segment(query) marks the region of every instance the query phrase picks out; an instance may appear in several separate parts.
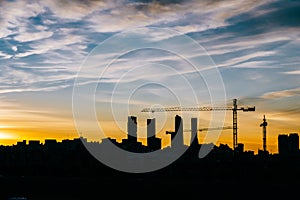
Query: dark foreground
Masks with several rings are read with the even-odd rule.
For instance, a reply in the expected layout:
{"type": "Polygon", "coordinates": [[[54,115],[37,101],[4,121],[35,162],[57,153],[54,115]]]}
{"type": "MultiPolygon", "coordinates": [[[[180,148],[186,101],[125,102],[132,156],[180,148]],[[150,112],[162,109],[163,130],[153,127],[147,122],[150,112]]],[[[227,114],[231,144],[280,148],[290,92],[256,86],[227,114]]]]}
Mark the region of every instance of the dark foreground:
{"type": "Polygon", "coordinates": [[[183,177],[179,179],[170,177],[168,178],[163,177],[147,178],[138,176],[125,178],[79,177],[43,177],[3,177],[0,179],[1,195],[1,199],[9,199],[13,197],[25,197],[32,200],[45,199],[43,200],[54,199],[70,200],[81,199],[126,198],[161,198],[165,197],[178,199],[181,195],[185,198],[207,198],[242,199],[249,198],[254,199],[264,197],[268,198],[287,197],[291,197],[298,194],[300,184],[299,181],[292,183],[288,179],[283,184],[276,181],[246,180],[201,180],[201,178],[195,180],[183,177]]]}
{"type": "Polygon", "coordinates": [[[265,154],[255,155],[244,152],[235,155],[227,146],[214,147],[210,153],[204,158],[198,159],[199,145],[192,146],[178,160],[164,168],[153,172],[145,173],[126,173],[112,169],[102,164],[87,152],[79,143],[75,148],[62,149],[57,147],[31,149],[26,146],[22,148],[3,148],[0,152],[0,199],[7,200],[41,200],[56,199],[67,200],[88,199],[121,198],[125,199],[132,198],[150,198],[154,199],[169,198],[182,198],[186,199],[193,198],[234,199],[289,198],[294,195],[299,196],[298,192],[300,188],[300,158],[299,154],[281,156],[265,154]]]}

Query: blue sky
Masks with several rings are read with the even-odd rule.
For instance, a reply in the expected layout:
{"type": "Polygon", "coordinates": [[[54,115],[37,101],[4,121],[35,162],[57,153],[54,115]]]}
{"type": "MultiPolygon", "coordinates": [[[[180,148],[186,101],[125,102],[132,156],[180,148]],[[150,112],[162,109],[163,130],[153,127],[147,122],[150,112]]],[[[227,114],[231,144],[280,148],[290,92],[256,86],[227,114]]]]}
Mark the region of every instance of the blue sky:
{"type": "MultiPolygon", "coordinates": [[[[130,0],[107,0],[67,1],[63,0],[25,1],[0,1],[0,81],[1,121],[12,126],[32,131],[39,132],[36,127],[42,128],[41,123],[50,123],[43,128],[66,133],[68,128],[51,129],[52,125],[61,127],[72,122],[72,91],[74,82],[81,67],[85,65],[86,58],[92,60],[93,50],[100,44],[117,34],[138,28],[143,28],[142,39],[147,35],[156,43],[163,43],[171,39],[185,35],[192,39],[202,47],[202,52],[211,58],[223,81],[226,94],[226,100],[230,105],[233,98],[237,98],[240,104],[253,105],[259,108],[255,115],[247,115],[252,124],[259,123],[264,113],[278,126],[274,130],[274,139],[280,131],[300,131],[296,124],[300,118],[300,57],[300,1],[241,1],[229,0],[223,1],[201,0],[163,0],[159,1],[143,0],[138,1],[130,0]],[[155,32],[152,28],[167,28],[177,34],[162,35],[155,32]]],[[[115,97],[119,100],[128,100],[127,94],[143,81],[147,79],[177,88],[182,98],[190,96],[183,84],[178,84],[176,76],[170,76],[172,70],[181,76],[189,74],[191,87],[203,98],[197,103],[205,105],[211,103],[205,100],[209,95],[204,82],[193,78],[194,71],[185,62],[169,52],[147,49],[122,54],[104,75],[105,80],[97,92],[100,114],[110,99],[101,98],[106,95],[111,96],[113,88],[118,84],[119,90],[115,97]],[[144,74],[153,74],[150,78],[144,74]]],[[[153,84],[136,93],[134,101],[137,105],[147,106],[153,104],[172,105],[171,95],[163,87],[153,84]]],[[[105,63],[112,59],[112,50],[101,51],[101,61],[105,63]]],[[[99,77],[89,74],[84,77],[84,84],[95,83],[99,77]]],[[[197,59],[204,55],[190,49],[190,59],[197,59]]],[[[110,47],[116,49],[122,44],[130,45],[128,39],[110,47]]],[[[192,105],[187,98],[187,104],[192,105]]]]}

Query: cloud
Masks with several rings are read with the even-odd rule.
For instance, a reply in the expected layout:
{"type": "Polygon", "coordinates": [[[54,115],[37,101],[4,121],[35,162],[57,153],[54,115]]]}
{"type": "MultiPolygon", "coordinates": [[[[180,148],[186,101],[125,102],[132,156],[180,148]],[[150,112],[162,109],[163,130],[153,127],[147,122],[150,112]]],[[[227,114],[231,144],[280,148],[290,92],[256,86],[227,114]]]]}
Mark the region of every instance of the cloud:
{"type": "Polygon", "coordinates": [[[20,42],[25,42],[44,39],[51,37],[53,34],[53,32],[46,31],[42,31],[40,32],[26,32],[19,34],[18,35],[14,37],[14,39],[20,42]]]}
{"type": "Polygon", "coordinates": [[[97,0],[99,1],[91,0],[84,0],[86,1],[78,0],[71,1],[65,0],[46,0],[41,3],[46,7],[49,8],[54,14],[57,17],[64,20],[79,20],[96,11],[103,10],[111,8],[115,6],[114,1],[104,0],[97,0]]]}
{"type": "Polygon", "coordinates": [[[3,38],[9,35],[13,34],[18,33],[19,28],[26,27],[26,26],[29,21],[27,20],[31,17],[34,17],[41,13],[45,12],[45,8],[38,3],[39,2],[19,1],[2,1],[0,4],[0,19],[1,27],[0,36],[3,38]]]}
{"type": "Polygon", "coordinates": [[[78,55],[83,54],[85,55],[87,53],[82,52],[82,48],[83,50],[85,48],[84,39],[83,37],[76,35],[69,35],[67,36],[61,37],[57,39],[48,39],[42,40],[28,45],[32,48],[28,48],[28,50],[24,52],[16,54],[16,57],[24,57],[36,54],[41,55],[48,53],[51,58],[51,51],[52,53],[58,50],[62,50],[69,51],[69,53],[76,54],[78,55]]]}
{"type": "Polygon", "coordinates": [[[203,42],[199,41],[202,45],[206,46],[208,52],[212,55],[219,55],[236,51],[260,47],[267,44],[275,44],[279,42],[287,42],[295,40],[299,35],[300,28],[289,28],[287,29],[281,29],[276,31],[266,32],[258,34],[254,34],[249,36],[235,36],[235,33],[226,33],[225,37],[217,36],[221,38],[216,38],[216,40],[210,40],[207,42],[203,42]]]}
{"type": "Polygon", "coordinates": [[[19,92],[40,91],[53,91],[72,86],[74,77],[70,72],[58,66],[57,67],[49,66],[33,66],[26,63],[18,63],[17,67],[15,66],[1,66],[0,77],[1,84],[0,87],[0,93],[4,94],[5,93],[19,92]]]}
{"type": "MultiPolygon", "coordinates": [[[[218,64],[218,67],[230,67],[228,66],[236,67],[240,67],[255,68],[259,68],[262,66],[260,65],[252,65],[258,63],[248,62],[252,59],[255,59],[263,57],[267,57],[272,55],[276,55],[277,52],[275,51],[260,51],[258,52],[250,53],[245,55],[228,59],[223,63],[222,64],[218,64]]],[[[268,62],[264,61],[264,65],[265,64],[268,62]]]]}
{"type": "MultiPolygon", "coordinates": [[[[246,61],[248,62],[244,62],[242,63],[236,64],[230,67],[237,68],[242,68],[246,69],[244,68],[253,69],[266,69],[279,68],[275,66],[273,66],[271,61],[246,61]]],[[[264,77],[261,73],[260,75],[252,76],[252,74],[249,78],[249,79],[254,80],[259,78],[263,78],[264,77]]]]}
{"type": "Polygon", "coordinates": [[[18,48],[19,47],[15,46],[10,47],[12,48],[12,50],[16,52],[18,49],[18,48]]]}
{"type": "Polygon", "coordinates": [[[166,27],[170,27],[183,33],[201,31],[223,27],[228,25],[227,19],[245,12],[247,12],[266,3],[258,1],[244,2],[229,1],[223,2],[216,1],[214,2],[207,0],[205,1],[134,1],[131,3],[126,3],[126,1],[117,1],[112,7],[108,7],[107,12],[95,11],[93,15],[89,16],[87,15],[86,20],[92,23],[90,27],[96,31],[101,32],[115,32],[133,28],[145,26],[166,27]]]}
{"type": "Polygon", "coordinates": [[[124,8],[122,5],[119,9],[119,6],[112,10],[108,13],[102,13],[96,14],[86,20],[90,24],[89,28],[97,32],[115,32],[122,31],[127,29],[145,26],[150,25],[153,23],[153,18],[147,16],[144,12],[140,12],[136,10],[132,7],[125,5],[124,4],[124,8]]]}
{"type": "Polygon", "coordinates": [[[31,92],[49,92],[54,91],[65,88],[69,87],[69,85],[61,85],[57,86],[54,86],[41,88],[39,87],[33,88],[35,87],[26,88],[22,87],[14,88],[2,89],[0,90],[0,94],[12,93],[16,93],[31,92]]]}
{"type": "Polygon", "coordinates": [[[290,89],[278,91],[270,92],[263,94],[261,97],[265,99],[274,99],[288,97],[299,96],[300,94],[300,88],[296,88],[294,89],[290,89]]]}
{"type": "Polygon", "coordinates": [[[293,71],[281,72],[284,74],[296,75],[300,75],[300,70],[297,70],[293,71]]]}
{"type": "MultiPolygon", "coordinates": [[[[262,16],[269,16],[281,8],[268,7],[272,1],[235,1],[231,0],[223,1],[214,1],[206,0],[202,1],[190,0],[183,1],[175,0],[149,1],[145,0],[135,1],[118,0],[114,1],[103,0],[99,1],[90,0],[86,1],[46,0],[48,1],[26,1],[2,2],[0,16],[4,40],[8,40],[12,43],[10,50],[1,48],[0,55],[8,66],[14,66],[2,70],[8,73],[2,73],[2,81],[12,81],[12,91],[18,87],[23,88],[22,84],[29,88],[31,83],[33,89],[51,86],[43,83],[59,82],[72,79],[91,49],[114,33],[137,27],[165,27],[179,31],[181,34],[194,33],[195,39],[207,49],[209,55],[215,59],[219,67],[225,67],[232,66],[242,68],[268,68],[274,63],[272,59],[283,51],[271,46],[280,43],[286,43],[293,41],[299,37],[299,28],[285,26],[285,30],[278,28],[258,34],[239,34],[239,32],[247,32],[247,28],[242,28],[240,23],[258,19],[262,16]],[[38,81],[42,84],[37,86],[38,81]]],[[[142,61],[155,62],[162,64],[169,64],[179,68],[183,74],[193,72],[189,70],[181,63],[176,63],[176,58],[169,55],[149,57],[140,54],[142,61]]],[[[126,68],[120,61],[105,81],[114,81],[126,68]]],[[[150,37],[162,42],[174,37],[174,35],[167,37],[149,31],[150,37]]],[[[190,58],[197,58],[204,55],[195,54],[191,49],[190,58]]],[[[137,74],[129,79],[133,81],[135,77],[146,78],[137,74]]],[[[95,75],[91,74],[88,78],[94,82],[95,75]]],[[[108,56],[104,53],[102,60],[106,61],[108,56]]],[[[7,87],[5,91],[11,91],[7,87]]],[[[129,59],[136,59],[136,56],[129,59]]],[[[109,50],[105,53],[110,54],[109,50]]]]}
{"type": "Polygon", "coordinates": [[[1,52],[0,50],[0,59],[7,59],[11,58],[11,55],[4,53],[6,52],[1,52]]]}

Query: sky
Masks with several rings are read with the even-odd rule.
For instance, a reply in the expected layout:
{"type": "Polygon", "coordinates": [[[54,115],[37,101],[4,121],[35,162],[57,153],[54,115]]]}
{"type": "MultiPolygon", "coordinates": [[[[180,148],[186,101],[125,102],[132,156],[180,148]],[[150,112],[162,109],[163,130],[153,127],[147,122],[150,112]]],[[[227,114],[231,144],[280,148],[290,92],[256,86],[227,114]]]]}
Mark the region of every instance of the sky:
{"type": "MultiPolygon", "coordinates": [[[[81,0],[5,1],[1,0],[0,6],[0,143],[4,145],[14,144],[21,140],[42,140],[48,138],[63,139],[84,136],[96,141],[104,136],[123,137],[126,132],[127,115],[135,115],[139,119],[139,135],[144,138],[146,118],[153,117],[157,118],[157,133],[164,138],[164,131],[173,129],[175,113],[142,113],[141,108],[149,107],[187,106],[191,107],[214,106],[232,106],[232,100],[237,99],[239,107],[246,106],[255,106],[255,112],[246,112],[238,111],[238,141],[245,144],[245,149],[256,151],[262,148],[262,130],[260,126],[264,114],[268,120],[267,135],[267,147],[270,152],[277,153],[277,134],[299,133],[300,107],[300,2],[284,0],[248,1],[227,0],[221,1],[211,0],[81,0]]],[[[232,111],[208,112],[182,112],[185,129],[190,129],[189,122],[191,117],[198,117],[198,128],[232,125],[232,111]],[[214,113],[217,118],[211,118],[214,113]]],[[[201,142],[225,143],[232,147],[232,130],[224,130],[219,133],[199,132],[201,142]]]]}

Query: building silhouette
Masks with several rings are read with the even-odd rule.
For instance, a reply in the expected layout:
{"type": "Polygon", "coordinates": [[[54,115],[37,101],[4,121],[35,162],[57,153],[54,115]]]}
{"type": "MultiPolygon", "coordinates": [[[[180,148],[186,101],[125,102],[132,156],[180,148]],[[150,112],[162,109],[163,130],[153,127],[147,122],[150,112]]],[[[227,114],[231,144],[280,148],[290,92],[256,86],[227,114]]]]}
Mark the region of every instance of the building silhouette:
{"type": "Polygon", "coordinates": [[[175,130],[176,134],[182,134],[183,132],[183,121],[181,116],[177,115],[175,117],[175,130]]]}
{"type": "Polygon", "coordinates": [[[132,142],[137,142],[137,117],[133,116],[128,116],[127,127],[128,137],[127,139],[132,142]]]}
{"type": "Polygon", "coordinates": [[[183,120],[181,116],[177,115],[175,117],[175,134],[177,135],[178,139],[178,141],[177,139],[179,145],[184,145],[183,134],[183,120]]]}
{"type": "Polygon", "coordinates": [[[172,131],[166,131],[166,135],[167,134],[171,136],[171,147],[174,146],[172,147],[176,146],[174,147],[182,146],[184,145],[183,134],[183,121],[181,116],[177,115],[175,117],[175,128],[174,132],[172,131]]]}
{"type": "Polygon", "coordinates": [[[238,143],[238,144],[235,150],[236,150],[236,153],[243,153],[244,151],[244,144],[242,143],[238,143]]]}
{"type": "Polygon", "coordinates": [[[161,139],[156,137],[156,119],[154,118],[150,119],[147,119],[147,146],[150,151],[161,149],[161,139]]]}
{"type": "Polygon", "coordinates": [[[289,151],[292,153],[298,153],[299,149],[299,137],[298,133],[290,133],[289,136],[289,151]]]}
{"type": "MultiPolygon", "coordinates": [[[[110,141],[111,142],[115,145],[127,151],[136,152],[141,152],[139,153],[145,152],[149,152],[161,149],[162,144],[161,139],[156,137],[156,122],[155,118],[151,119],[147,119],[147,143],[146,147],[141,141],[138,141],[137,132],[137,117],[133,116],[128,116],[127,127],[127,138],[122,139],[121,143],[117,142],[115,139],[109,138],[106,142],[110,141]]],[[[102,138],[102,142],[105,141],[102,138]]]]}
{"type": "Polygon", "coordinates": [[[151,118],[153,119],[147,119],[147,137],[150,138],[153,136],[155,136],[156,132],[156,122],[155,118],[151,118]]]}
{"type": "Polygon", "coordinates": [[[290,133],[289,135],[287,134],[279,134],[278,137],[278,149],[279,155],[295,155],[299,153],[299,137],[298,133],[290,133]]]}
{"type": "Polygon", "coordinates": [[[191,143],[190,141],[191,145],[190,143],[191,147],[194,142],[196,146],[197,145],[199,144],[198,135],[198,131],[197,118],[191,118],[191,143]]]}
{"type": "Polygon", "coordinates": [[[138,141],[137,130],[137,117],[135,116],[128,116],[127,127],[127,138],[124,139],[123,138],[121,143],[119,143],[115,140],[109,139],[112,143],[123,149],[127,151],[134,152],[146,152],[147,150],[146,146],[143,145],[142,142],[138,141]]]}

